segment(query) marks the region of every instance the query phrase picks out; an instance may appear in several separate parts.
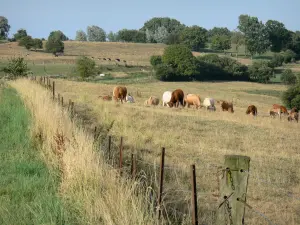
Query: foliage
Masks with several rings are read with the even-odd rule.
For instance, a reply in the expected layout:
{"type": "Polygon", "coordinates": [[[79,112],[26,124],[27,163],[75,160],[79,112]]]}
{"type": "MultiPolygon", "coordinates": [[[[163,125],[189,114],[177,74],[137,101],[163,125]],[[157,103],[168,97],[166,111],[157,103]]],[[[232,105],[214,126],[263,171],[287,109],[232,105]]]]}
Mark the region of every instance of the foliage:
{"type": "Polygon", "coordinates": [[[113,33],[111,30],[107,35],[108,40],[111,42],[116,42],[120,39],[119,38],[117,33],[113,33]]]}
{"type": "Polygon", "coordinates": [[[282,53],[282,54],[284,58],[284,63],[289,63],[293,61],[294,61],[297,56],[296,53],[289,49],[285,51],[282,53]]]}
{"type": "Polygon", "coordinates": [[[207,30],[201,27],[194,25],[195,26],[187,27],[181,32],[181,42],[188,46],[191,50],[195,51],[199,51],[200,49],[205,47],[205,43],[207,42],[207,30]]]}
{"type": "Polygon", "coordinates": [[[275,20],[268,20],[266,23],[266,27],[271,45],[271,51],[274,52],[279,52],[287,47],[288,44],[291,40],[291,35],[289,31],[285,28],[284,24],[279,22],[275,20]]]}
{"type": "Polygon", "coordinates": [[[293,73],[291,69],[288,69],[284,70],[284,71],[281,76],[281,80],[284,84],[289,85],[291,85],[296,84],[297,80],[297,78],[295,74],[293,73]]]}
{"type": "Polygon", "coordinates": [[[6,17],[0,16],[0,40],[2,39],[6,39],[9,31],[10,29],[10,24],[9,26],[8,21],[6,17]]]}
{"type": "Polygon", "coordinates": [[[212,37],[217,36],[226,36],[230,38],[231,34],[230,30],[226,27],[213,27],[212,29],[208,30],[207,34],[209,42],[211,42],[212,37]]]}
{"type": "Polygon", "coordinates": [[[14,33],[14,39],[17,41],[27,36],[27,31],[24,29],[19,29],[15,35],[14,33]]]}
{"type": "Polygon", "coordinates": [[[58,52],[63,52],[64,50],[64,44],[61,39],[61,36],[58,35],[60,33],[56,33],[57,35],[52,35],[56,32],[51,32],[46,43],[46,51],[54,54],[58,52]]]}
{"type": "Polygon", "coordinates": [[[247,48],[251,55],[252,56],[257,53],[260,54],[265,53],[269,47],[270,46],[269,37],[268,31],[265,26],[260,20],[259,22],[257,17],[252,17],[248,15],[240,15],[239,19],[239,23],[238,27],[240,31],[244,33],[245,37],[245,44],[247,48]]]}
{"type": "Polygon", "coordinates": [[[41,39],[35,38],[33,40],[33,46],[32,46],[35,50],[38,49],[42,49],[43,47],[43,43],[41,39]]]}
{"type": "Polygon", "coordinates": [[[49,36],[48,39],[49,41],[49,38],[58,40],[62,41],[66,41],[68,40],[68,36],[67,38],[66,36],[62,31],[58,30],[56,31],[52,31],[49,36]]]}
{"type": "Polygon", "coordinates": [[[151,38],[153,38],[156,42],[157,43],[166,43],[168,38],[169,34],[166,27],[162,26],[160,27],[158,27],[157,30],[156,30],[151,38]]]}
{"type": "Polygon", "coordinates": [[[95,42],[105,42],[106,40],[106,35],[105,31],[101,28],[97,26],[93,25],[87,27],[87,31],[88,41],[95,42]]]}
{"type": "Polygon", "coordinates": [[[82,78],[86,78],[90,76],[94,75],[95,71],[95,61],[85,56],[83,56],[78,59],[77,58],[76,64],[76,68],[79,74],[82,78]]]}
{"type": "Polygon", "coordinates": [[[32,49],[33,44],[33,40],[31,36],[24,36],[26,37],[21,37],[23,38],[19,39],[18,45],[20,46],[22,46],[25,47],[28,51],[31,47],[32,49]]]}
{"type": "Polygon", "coordinates": [[[282,96],[282,100],[286,107],[290,108],[297,107],[299,110],[300,108],[300,84],[298,83],[295,85],[293,85],[288,88],[283,94],[282,96]]]}
{"type": "Polygon", "coordinates": [[[270,62],[271,67],[273,67],[273,68],[282,66],[282,65],[284,61],[284,56],[280,53],[274,53],[272,58],[270,62]]]}
{"type": "Polygon", "coordinates": [[[240,46],[245,44],[245,38],[243,33],[239,32],[233,32],[231,36],[231,40],[232,44],[235,44],[235,49],[237,53],[238,51],[238,49],[240,46]]]}
{"type": "Polygon", "coordinates": [[[180,33],[172,32],[174,33],[171,33],[169,34],[167,39],[165,43],[165,44],[169,45],[174,44],[180,44],[180,33]]]}
{"type": "Polygon", "coordinates": [[[150,60],[150,64],[154,67],[160,64],[162,64],[162,56],[158,55],[154,55],[152,56],[151,56],[150,60]]]}
{"type": "Polygon", "coordinates": [[[119,40],[122,41],[128,42],[141,43],[145,43],[146,41],[146,36],[145,32],[132,29],[133,30],[123,29],[119,31],[117,35],[119,40]]]}
{"type": "Polygon", "coordinates": [[[230,36],[222,35],[216,35],[211,37],[211,48],[215,50],[223,50],[223,51],[227,50],[231,48],[231,41],[230,36]]]}
{"type": "Polygon", "coordinates": [[[160,64],[155,67],[155,75],[156,79],[160,80],[161,81],[172,81],[176,80],[176,74],[175,70],[171,66],[164,64],[160,64]]]}
{"type": "Polygon", "coordinates": [[[273,67],[272,69],[267,61],[254,61],[252,65],[248,68],[250,79],[257,82],[262,83],[268,83],[273,76],[273,67]]]}
{"type": "Polygon", "coordinates": [[[300,33],[299,31],[293,32],[290,31],[291,36],[291,40],[288,44],[287,48],[292,50],[293,51],[297,54],[297,58],[300,58],[300,33]]]}
{"type": "Polygon", "coordinates": [[[18,77],[28,76],[27,75],[29,71],[29,67],[28,69],[27,64],[24,60],[24,58],[20,57],[14,57],[10,59],[7,65],[2,69],[3,71],[4,72],[8,74],[11,79],[15,79],[18,77]]]}
{"type": "Polygon", "coordinates": [[[76,30],[76,35],[75,40],[78,41],[87,41],[87,34],[82,30],[78,30],[77,32],[76,30]]]}

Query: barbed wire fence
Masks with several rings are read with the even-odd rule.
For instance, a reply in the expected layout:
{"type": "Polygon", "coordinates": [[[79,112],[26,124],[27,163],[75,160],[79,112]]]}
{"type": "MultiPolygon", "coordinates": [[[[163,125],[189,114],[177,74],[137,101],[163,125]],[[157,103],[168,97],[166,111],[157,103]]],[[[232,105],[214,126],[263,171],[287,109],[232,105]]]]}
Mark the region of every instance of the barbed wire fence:
{"type": "MultiPolygon", "coordinates": [[[[198,225],[201,217],[202,224],[214,224],[217,220],[217,224],[234,225],[245,224],[245,209],[250,210],[258,216],[268,224],[273,225],[278,225],[275,221],[270,218],[264,213],[248,204],[246,198],[248,183],[250,177],[253,182],[263,184],[269,187],[280,189],[285,196],[300,201],[300,197],[280,186],[279,184],[265,180],[258,176],[253,174],[249,167],[250,158],[245,156],[235,156],[225,155],[225,161],[224,165],[219,165],[202,160],[198,160],[199,167],[196,170],[196,165],[184,166],[176,166],[165,163],[165,153],[166,149],[162,147],[160,162],[155,161],[151,162],[146,160],[139,155],[131,152],[130,146],[126,146],[123,137],[119,137],[108,135],[111,128],[113,127],[114,121],[107,125],[96,126],[92,132],[94,136],[94,147],[104,158],[106,162],[111,168],[119,170],[121,176],[125,179],[131,179],[139,182],[139,186],[144,189],[148,195],[148,206],[150,212],[156,212],[158,221],[164,224],[174,224],[174,221],[181,224],[189,224],[198,225]],[[211,192],[201,192],[202,188],[196,187],[199,182],[195,181],[206,171],[210,171],[210,179],[215,179],[215,186],[211,192]],[[198,206],[198,200],[202,201],[209,200],[211,204],[216,206],[206,210],[204,204],[198,206]],[[210,218],[205,218],[207,214],[211,214],[210,218]],[[239,164],[244,160],[244,165],[239,164]]],[[[75,108],[75,104],[70,98],[68,102],[60,94],[55,92],[55,82],[44,76],[38,79],[32,75],[31,80],[41,85],[52,92],[52,99],[68,111],[72,121],[76,120],[80,121],[76,114],[75,108]]],[[[84,126],[83,121],[79,126],[84,126]]]]}

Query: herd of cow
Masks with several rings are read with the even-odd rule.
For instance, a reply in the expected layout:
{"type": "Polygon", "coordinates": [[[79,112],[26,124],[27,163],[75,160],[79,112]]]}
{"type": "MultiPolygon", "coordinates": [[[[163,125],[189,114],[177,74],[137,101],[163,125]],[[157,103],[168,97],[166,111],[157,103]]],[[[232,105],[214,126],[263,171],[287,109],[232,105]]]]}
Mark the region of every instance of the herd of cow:
{"type": "MultiPolygon", "coordinates": [[[[162,96],[162,106],[175,107],[177,108],[180,104],[183,107],[187,106],[188,108],[192,105],[196,107],[196,109],[204,107],[208,110],[212,111],[216,111],[215,102],[214,98],[205,98],[201,105],[201,99],[199,95],[195,94],[187,94],[186,97],[181,89],[177,89],[173,91],[165,91],[162,96]]],[[[274,103],[272,107],[269,111],[269,115],[272,117],[279,115],[280,118],[282,114],[287,116],[288,121],[292,121],[294,120],[298,123],[299,116],[297,108],[292,108],[289,112],[286,107],[274,103]]],[[[112,100],[112,98],[116,101],[121,101],[121,103],[125,102],[134,103],[134,97],[127,93],[127,88],[124,86],[116,86],[113,90],[113,96],[105,95],[107,96],[102,96],[102,100],[112,100]]],[[[217,103],[220,104],[222,111],[227,111],[234,114],[233,103],[229,102],[223,100],[218,100],[217,103]]],[[[158,97],[153,96],[149,96],[151,97],[145,101],[143,105],[158,105],[160,101],[158,97]]],[[[246,114],[250,115],[257,116],[257,107],[254,105],[249,105],[246,110],[246,114]]]]}

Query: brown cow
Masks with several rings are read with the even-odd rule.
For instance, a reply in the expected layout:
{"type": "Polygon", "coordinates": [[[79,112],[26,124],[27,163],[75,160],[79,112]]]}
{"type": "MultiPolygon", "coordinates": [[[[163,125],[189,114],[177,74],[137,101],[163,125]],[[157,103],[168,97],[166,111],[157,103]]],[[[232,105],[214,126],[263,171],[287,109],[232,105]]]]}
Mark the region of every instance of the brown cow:
{"type": "Polygon", "coordinates": [[[298,112],[294,111],[293,113],[292,111],[288,117],[288,121],[296,120],[297,124],[298,122],[299,116],[298,112]]]}
{"type": "Polygon", "coordinates": [[[176,89],[176,90],[172,92],[171,98],[169,102],[167,104],[170,106],[168,107],[173,107],[174,103],[175,104],[175,108],[176,106],[177,108],[180,103],[183,107],[184,105],[184,92],[180,89],[176,89]]]}
{"type": "Polygon", "coordinates": [[[126,103],[127,89],[125,86],[116,86],[115,88],[114,86],[113,93],[113,97],[115,101],[119,101],[120,98],[122,105],[124,100],[126,103]]]}
{"type": "Polygon", "coordinates": [[[228,102],[223,100],[220,100],[216,102],[219,103],[221,105],[222,111],[227,111],[233,113],[234,113],[233,104],[232,102],[228,102]]]}
{"type": "Polygon", "coordinates": [[[159,103],[159,99],[157,97],[151,96],[150,97],[150,98],[145,101],[144,104],[145,105],[158,105],[159,103]]]}
{"type": "Polygon", "coordinates": [[[111,101],[112,100],[112,96],[108,95],[104,95],[106,96],[98,96],[102,98],[102,100],[107,101],[111,101]]]}
{"type": "Polygon", "coordinates": [[[295,107],[293,107],[290,112],[291,113],[298,112],[298,109],[295,107]]]}
{"type": "Polygon", "coordinates": [[[252,114],[253,116],[257,116],[257,107],[253,105],[249,105],[246,111],[246,114],[252,114]]]}
{"type": "Polygon", "coordinates": [[[201,108],[201,99],[199,95],[193,94],[187,94],[185,98],[184,99],[184,105],[188,104],[187,105],[188,109],[190,105],[195,105],[197,110],[200,106],[201,108]]]}
{"type": "Polygon", "coordinates": [[[278,104],[273,104],[273,111],[277,112],[279,115],[282,113],[285,115],[289,115],[287,110],[286,107],[283,106],[278,104]]]}

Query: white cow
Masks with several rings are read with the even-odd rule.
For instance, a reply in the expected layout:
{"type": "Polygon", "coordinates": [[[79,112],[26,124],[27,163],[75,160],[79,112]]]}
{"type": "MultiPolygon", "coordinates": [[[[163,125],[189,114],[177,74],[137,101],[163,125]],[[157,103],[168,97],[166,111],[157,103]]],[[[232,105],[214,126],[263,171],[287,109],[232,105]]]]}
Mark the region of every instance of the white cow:
{"type": "Polygon", "coordinates": [[[216,111],[215,102],[216,101],[212,98],[205,98],[203,102],[203,106],[208,110],[211,110],[216,111]]]}
{"type": "Polygon", "coordinates": [[[134,99],[133,96],[129,95],[126,95],[126,102],[133,103],[134,103],[134,99]]]}
{"type": "Polygon", "coordinates": [[[163,93],[162,100],[162,104],[163,106],[167,105],[169,108],[169,105],[167,103],[171,100],[172,92],[170,91],[166,91],[163,93]]]}

